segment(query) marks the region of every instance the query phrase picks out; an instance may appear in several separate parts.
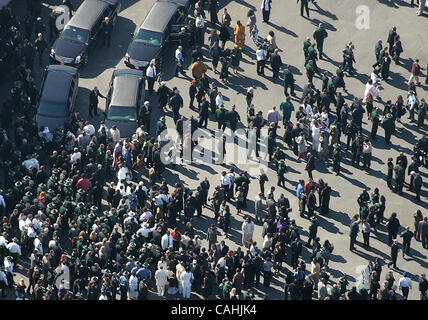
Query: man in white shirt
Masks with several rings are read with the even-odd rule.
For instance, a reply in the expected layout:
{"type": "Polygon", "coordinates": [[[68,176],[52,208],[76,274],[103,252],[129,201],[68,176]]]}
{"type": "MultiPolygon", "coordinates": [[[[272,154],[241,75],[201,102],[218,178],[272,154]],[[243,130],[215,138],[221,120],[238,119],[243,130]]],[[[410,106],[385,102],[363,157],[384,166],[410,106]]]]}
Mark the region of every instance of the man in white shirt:
{"type": "Polygon", "coordinates": [[[243,233],[242,238],[242,245],[243,245],[248,248],[250,243],[252,243],[254,228],[254,222],[251,221],[249,217],[247,217],[245,221],[243,223],[241,228],[243,233]]]}
{"type": "Polygon", "coordinates": [[[19,246],[18,241],[18,239],[17,238],[13,238],[11,243],[10,241],[10,243],[6,245],[6,247],[9,251],[10,254],[13,258],[14,263],[16,264],[18,260],[18,256],[22,256],[20,244],[19,246]]]}
{"type": "Polygon", "coordinates": [[[415,107],[417,102],[417,100],[414,91],[410,91],[408,95],[407,105],[409,108],[409,116],[410,122],[414,122],[415,107]]]}
{"type": "Polygon", "coordinates": [[[161,239],[161,245],[163,250],[167,250],[168,248],[173,247],[173,239],[171,235],[170,236],[170,231],[167,231],[166,234],[163,235],[161,239]]]}
{"type": "Polygon", "coordinates": [[[95,134],[95,127],[87,121],[86,122],[84,128],[83,128],[88,135],[91,136],[95,134]]]}
{"type": "Polygon", "coordinates": [[[169,201],[167,196],[162,192],[160,192],[155,198],[155,205],[159,207],[162,207],[165,203],[169,203],[167,202],[169,201]]]}
{"type": "Polygon", "coordinates": [[[70,162],[71,164],[75,163],[77,159],[81,159],[81,152],[77,149],[79,148],[74,148],[74,152],[70,157],[70,162]]]}
{"type": "Polygon", "coordinates": [[[266,52],[260,44],[256,52],[257,66],[257,74],[260,75],[264,76],[264,70],[266,58],[266,52]]]}
{"type": "Polygon", "coordinates": [[[114,125],[110,130],[109,129],[110,135],[114,144],[116,144],[120,139],[120,132],[118,128],[114,125]]]}
{"type": "Polygon", "coordinates": [[[273,123],[272,122],[276,124],[280,121],[282,120],[282,116],[278,110],[276,110],[276,106],[272,106],[274,107],[272,109],[268,111],[267,116],[268,121],[271,123],[273,123]]]}
{"type": "Polygon", "coordinates": [[[412,289],[412,283],[408,276],[407,272],[404,272],[402,277],[399,280],[399,286],[402,291],[403,295],[403,299],[406,300],[408,299],[409,290],[412,289]]]}
{"type": "Polygon", "coordinates": [[[178,47],[175,52],[176,66],[175,72],[175,76],[178,76],[179,71],[182,75],[185,75],[185,73],[183,69],[184,59],[183,54],[183,50],[182,46],[178,46],[178,47]]]}
{"type": "Polygon", "coordinates": [[[156,78],[157,77],[156,68],[152,60],[149,64],[148,68],[147,66],[146,74],[148,85],[149,94],[152,95],[154,91],[153,89],[156,78]]]}
{"type": "Polygon", "coordinates": [[[221,92],[219,91],[216,97],[216,104],[217,108],[220,108],[224,103],[223,97],[221,92]]]}
{"type": "Polygon", "coordinates": [[[164,297],[165,291],[165,287],[168,275],[168,272],[165,268],[164,270],[164,265],[160,265],[158,270],[155,272],[155,276],[158,294],[160,297],[164,297]]]}
{"type": "Polygon", "coordinates": [[[128,172],[128,169],[124,166],[121,164],[119,164],[119,169],[117,173],[117,178],[119,182],[123,180],[126,180],[128,172]]]}
{"type": "Polygon", "coordinates": [[[148,239],[150,233],[156,230],[157,224],[152,228],[149,228],[149,226],[147,222],[143,222],[142,225],[142,226],[137,232],[137,234],[141,235],[146,239],[148,239]]]}
{"type": "Polygon", "coordinates": [[[190,299],[192,282],[194,279],[193,273],[191,272],[189,266],[186,271],[181,276],[182,284],[183,298],[186,299],[190,299]]]}
{"type": "Polygon", "coordinates": [[[272,0],[262,0],[261,5],[262,12],[263,16],[263,22],[268,24],[270,15],[271,8],[271,4],[272,0]]]}
{"type": "Polygon", "coordinates": [[[372,145],[369,139],[365,139],[363,143],[363,166],[366,170],[368,173],[370,170],[371,159],[372,153],[372,145]]]}

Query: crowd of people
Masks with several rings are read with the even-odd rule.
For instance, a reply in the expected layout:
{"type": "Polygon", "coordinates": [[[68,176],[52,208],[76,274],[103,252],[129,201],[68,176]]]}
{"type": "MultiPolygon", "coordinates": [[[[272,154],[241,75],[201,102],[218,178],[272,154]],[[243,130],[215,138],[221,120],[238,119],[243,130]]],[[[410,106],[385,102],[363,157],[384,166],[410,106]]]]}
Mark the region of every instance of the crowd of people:
{"type": "MultiPolygon", "coordinates": [[[[318,299],[394,300],[399,286],[406,300],[412,284],[406,273],[397,283],[389,271],[381,285],[382,262],[378,259],[369,263],[363,284],[348,289],[349,282],[345,274],[336,284],[331,281],[328,266],[335,245],[328,239],[320,239],[317,233],[320,223],[316,215],[328,215],[332,188],[320,178],[316,184],[312,175],[318,163],[332,164],[333,170],[339,176],[341,160],[350,146],[352,165],[370,172],[371,155],[379,124],[385,129],[385,141],[388,145],[397,123],[408,110],[411,122],[418,114],[418,127],[423,128],[427,107],[425,100],[416,94],[420,73],[419,61],[415,60],[411,71],[407,101],[400,95],[395,104],[388,100],[383,110],[373,107],[373,100],[379,97],[379,72],[384,82],[388,80],[391,57],[399,64],[402,50],[399,36],[394,26],[388,37],[389,48],[383,48],[381,40],[375,46],[376,61],[363,98],[348,105],[338,88],[345,90],[344,71],[354,75],[353,43],[349,43],[343,51],[343,61],[332,78],[327,71],[322,76],[322,88],[317,88],[312,81],[315,73],[320,73],[315,62],[323,57],[323,41],[328,35],[322,23],[304,43],[303,51],[308,82],[304,87],[299,108],[293,105],[295,79],[290,65],[283,66],[273,30],[264,39],[258,34],[254,9],[248,12],[246,25],[237,20],[233,31],[235,44],[231,50],[226,45],[231,38],[231,18],[226,9],[218,20],[219,1],[193,1],[188,25],[182,28],[175,54],[177,64],[175,73],[185,75],[183,64],[187,52],[191,51],[191,81],[189,87],[189,108],[197,109],[200,117],[187,119],[179,113],[185,101],[176,87],[170,89],[162,80],[157,89],[158,106],[165,114],[170,108],[178,133],[189,122],[191,134],[199,127],[206,128],[210,118],[217,122],[219,130],[229,126],[233,132],[242,120],[236,108],[226,109],[223,98],[214,81],[209,80],[202,50],[205,43],[205,9],[209,11],[211,28],[208,38],[208,48],[213,70],[226,85],[229,81],[229,67],[237,75],[247,32],[256,46],[257,74],[265,77],[265,65],[270,63],[273,81],[277,81],[282,67],[285,99],[277,110],[275,106],[265,115],[253,105],[254,88],[247,89],[247,136],[255,138],[254,154],[259,157],[262,127],[269,128],[266,140],[269,166],[278,172],[277,189],[272,185],[265,196],[266,172],[261,172],[258,178],[260,191],[254,199],[255,212],[248,210],[247,199],[252,178],[246,171],[224,170],[217,181],[203,180],[194,191],[177,182],[169,187],[163,175],[166,170],[174,170],[174,164],[166,165],[160,160],[163,143],[158,136],[167,128],[164,115],[156,122],[156,131],[150,127],[152,107],[147,100],[139,112],[139,127],[133,136],[122,138],[118,127],[107,128],[102,120],[98,128],[75,111],[58,130],[37,126],[35,119],[38,91],[33,79],[34,53],[38,51],[40,66],[47,43],[44,38],[47,33],[40,15],[40,1],[29,1],[28,16],[21,22],[7,5],[1,9],[0,28],[1,75],[11,71],[15,76],[13,89],[2,105],[0,167],[4,177],[3,189],[0,193],[1,226],[0,245],[0,288],[3,296],[14,294],[16,299],[54,300],[106,300],[149,299],[154,291],[159,297],[189,299],[192,292],[206,299],[249,300],[255,299],[254,288],[260,288],[261,276],[265,288],[271,287],[272,277],[285,274],[284,299],[312,300],[316,291],[318,299]],[[300,217],[310,221],[308,242],[301,240],[302,227],[289,214],[293,208],[281,188],[285,188],[286,156],[280,142],[280,124],[285,128],[282,139],[298,160],[305,161],[309,180],[300,180],[296,190],[300,217]],[[225,239],[230,236],[232,205],[236,207],[236,214],[243,217],[241,246],[232,251],[219,237],[221,228],[225,239]],[[194,221],[212,209],[214,217],[206,233],[207,247],[203,245],[194,221]],[[28,283],[14,278],[14,272],[29,261],[27,273],[28,283]],[[365,111],[372,124],[370,136],[362,136],[362,125],[365,111]],[[254,240],[255,224],[262,224],[262,244],[254,240]],[[310,269],[301,255],[305,245],[310,252],[310,269]],[[341,140],[342,132],[346,137],[346,145],[341,140]]],[[[370,232],[385,223],[391,250],[391,266],[397,268],[398,236],[403,238],[403,255],[409,255],[411,239],[422,240],[423,248],[428,249],[428,222],[419,209],[415,214],[414,231],[400,225],[395,212],[387,220],[384,216],[386,199],[376,187],[370,196],[366,189],[357,198],[361,211],[352,218],[350,225],[350,251],[354,248],[361,227],[365,246],[370,247],[370,232]]],[[[405,155],[401,152],[394,163],[391,157],[387,165],[387,185],[401,196],[407,173],[410,178],[408,185],[419,202],[422,185],[420,167],[427,167],[428,141],[424,135],[415,145],[409,166],[405,155]]],[[[420,299],[428,300],[428,282],[422,273],[419,283],[420,299]]],[[[272,4],[270,0],[262,0],[263,22],[268,23],[272,4]]],[[[195,147],[186,137],[181,136],[177,148],[195,147]]],[[[147,77],[154,78],[155,70],[152,62],[147,69],[147,77]]],[[[309,2],[302,0],[302,15],[309,2]]],[[[97,108],[90,102],[90,111],[97,108]]]]}

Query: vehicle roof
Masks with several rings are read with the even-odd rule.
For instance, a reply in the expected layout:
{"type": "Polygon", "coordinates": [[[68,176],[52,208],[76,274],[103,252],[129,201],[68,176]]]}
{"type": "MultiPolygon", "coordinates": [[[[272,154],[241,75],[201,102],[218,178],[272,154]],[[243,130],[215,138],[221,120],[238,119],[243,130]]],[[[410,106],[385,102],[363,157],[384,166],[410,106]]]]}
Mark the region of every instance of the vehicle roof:
{"type": "Polygon", "coordinates": [[[189,2],[189,0],[158,0],[158,2],[173,2],[181,5],[182,6],[186,6],[189,2]]]}
{"type": "Polygon", "coordinates": [[[78,69],[70,66],[64,65],[50,65],[47,67],[47,71],[64,71],[72,75],[77,75],[78,73],[78,69]]]}
{"type": "Polygon", "coordinates": [[[171,18],[177,10],[177,9],[182,6],[174,2],[161,1],[155,3],[145,18],[139,29],[144,29],[153,31],[158,32],[163,32],[165,29],[171,18]]]}
{"type": "Polygon", "coordinates": [[[79,28],[86,30],[91,30],[93,26],[99,18],[104,11],[106,7],[108,7],[111,3],[101,0],[85,0],[79,7],[73,16],[70,20],[67,25],[73,26],[79,28]]]}
{"type": "Polygon", "coordinates": [[[140,83],[140,78],[138,75],[130,73],[119,73],[114,76],[113,81],[113,90],[110,103],[110,106],[127,107],[137,107],[138,91],[140,83]]]}
{"type": "Polygon", "coordinates": [[[49,69],[46,76],[40,101],[45,103],[62,104],[66,104],[67,102],[70,85],[72,78],[72,74],[64,70],[56,68],[49,69]]]}

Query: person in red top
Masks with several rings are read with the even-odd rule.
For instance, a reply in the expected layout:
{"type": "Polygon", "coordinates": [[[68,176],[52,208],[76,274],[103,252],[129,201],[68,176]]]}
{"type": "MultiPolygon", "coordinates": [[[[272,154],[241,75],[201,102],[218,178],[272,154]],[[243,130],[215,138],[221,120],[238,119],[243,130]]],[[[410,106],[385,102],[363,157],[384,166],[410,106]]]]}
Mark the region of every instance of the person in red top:
{"type": "Polygon", "coordinates": [[[310,192],[312,187],[314,187],[316,190],[316,183],[312,180],[314,179],[310,178],[309,179],[304,186],[304,191],[306,195],[307,196],[308,196],[310,192]]]}
{"type": "Polygon", "coordinates": [[[182,235],[178,230],[179,229],[175,228],[171,235],[173,239],[173,245],[174,251],[178,251],[182,235]]]}
{"type": "Polygon", "coordinates": [[[85,177],[87,176],[82,175],[80,179],[77,181],[76,186],[77,189],[82,189],[86,192],[91,186],[91,182],[85,177]]]}
{"type": "Polygon", "coordinates": [[[413,62],[411,72],[412,73],[409,79],[408,84],[409,84],[415,80],[417,85],[420,85],[419,79],[420,71],[419,59],[417,59],[413,62]]]}

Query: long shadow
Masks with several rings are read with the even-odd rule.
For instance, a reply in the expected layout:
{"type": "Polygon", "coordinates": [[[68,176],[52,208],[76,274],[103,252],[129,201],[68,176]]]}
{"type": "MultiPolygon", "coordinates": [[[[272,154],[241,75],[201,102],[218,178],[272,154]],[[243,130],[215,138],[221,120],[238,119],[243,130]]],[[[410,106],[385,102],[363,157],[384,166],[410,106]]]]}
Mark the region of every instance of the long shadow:
{"type": "Polygon", "coordinates": [[[317,27],[318,27],[321,22],[325,28],[326,29],[333,32],[337,31],[337,30],[333,25],[329,23],[324,20],[320,20],[315,18],[311,19],[309,20],[311,20],[311,24],[317,27]]]}
{"type": "Polygon", "coordinates": [[[321,15],[325,16],[333,20],[338,20],[337,16],[333,13],[330,12],[330,11],[322,9],[318,4],[319,3],[314,3],[314,6],[318,9],[316,10],[312,9],[312,11],[316,11],[321,15]]]}
{"type": "Polygon", "coordinates": [[[401,90],[407,91],[408,88],[407,83],[407,79],[401,75],[401,74],[390,71],[390,77],[387,82],[390,86],[394,87],[401,90]]]}
{"type": "Polygon", "coordinates": [[[327,217],[339,222],[345,226],[349,226],[351,220],[347,213],[336,211],[330,208],[330,212],[327,216],[327,217]]]}
{"type": "Polygon", "coordinates": [[[278,25],[270,21],[269,20],[268,25],[270,25],[274,28],[280,32],[287,34],[295,38],[298,38],[298,35],[291,30],[288,29],[282,26],[278,26],[278,25]]]}
{"type": "Polygon", "coordinates": [[[339,67],[342,63],[334,60],[329,57],[324,51],[323,54],[323,60],[325,60],[329,62],[335,66],[335,67],[339,67]],[[324,57],[326,58],[328,59],[324,59],[324,57]]]}
{"type": "Polygon", "coordinates": [[[220,1],[220,8],[224,8],[225,7],[232,2],[236,2],[237,3],[245,6],[249,8],[249,9],[253,9],[255,11],[258,9],[253,5],[243,0],[223,0],[225,1],[220,1]]]}
{"type": "Polygon", "coordinates": [[[132,20],[118,15],[116,26],[113,28],[110,48],[101,48],[101,36],[97,40],[96,47],[89,54],[88,64],[80,70],[80,77],[87,79],[95,78],[103,72],[108,69],[115,67],[124,56],[131,40],[130,34],[135,30],[136,25],[132,20]]]}

